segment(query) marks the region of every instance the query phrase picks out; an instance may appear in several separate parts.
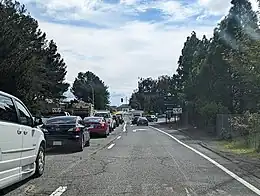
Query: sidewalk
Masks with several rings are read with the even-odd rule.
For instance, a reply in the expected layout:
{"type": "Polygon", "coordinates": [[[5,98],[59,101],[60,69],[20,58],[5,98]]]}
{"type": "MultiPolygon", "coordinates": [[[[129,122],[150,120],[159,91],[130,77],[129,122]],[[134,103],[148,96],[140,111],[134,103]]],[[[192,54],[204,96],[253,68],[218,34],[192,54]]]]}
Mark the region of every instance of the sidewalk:
{"type": "Polygon", "coordinates": [[[254,157],[244,154],[240,154],[234,153],[231,151],[225,148],[220,140],[213,133],[206,130],[203,130],[192,127],[178,127],[173,123],[166,124],[164,123],[158,123],[159,126],[177,130],[184,134],[192,139],[197,141],[199,145],[205,148],[234,163],[238,165],[239,168],[260,179],[260,153],[258,157],[254,157]]]}

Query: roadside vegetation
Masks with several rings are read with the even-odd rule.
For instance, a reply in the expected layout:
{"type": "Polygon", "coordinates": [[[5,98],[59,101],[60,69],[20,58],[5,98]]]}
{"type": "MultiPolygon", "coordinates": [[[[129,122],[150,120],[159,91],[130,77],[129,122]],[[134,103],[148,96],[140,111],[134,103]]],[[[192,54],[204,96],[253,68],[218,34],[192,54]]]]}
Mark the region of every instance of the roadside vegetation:
{"type": "MultiPolygon", "coordinates": [[[[39,27],[38,21],[29,15],[24,5],[12,0],[2,0],[0,3],[0,83],[0,90],[11,94],[21,99],[30,109],[34,113],[41,111],[47,103],[46,100],[52,100],[52,102],[57,103],[64,99],[64,93],[69,90],[70,86],[65,80],[67,72],[67,66],[61,55],[58,51],[58,47],[54,40],[47,40],[46,35],[39,27]]],[[[108,102],[109,98],[109,94],[105,85],[92,72],[87,72],[87,76],[90,76],[87,81],[93,83],[96,97],[95,106],[104,109],[108,102]],[[100,98],[104,95],[103,99],[100,98]]],[[[88,101],[88,95],[83,97],[79,96],[79,87],[74,81],[73,91],[76,97],[88,101]]],[[[90,86],[84,86],[84,88],[80,90],[83,94],[87,94],[91,90],[90,86]]]]}
{"type": "Polygon", "coordinates": [[[232,0],[229,12],[216,27],[213,32],[213,36],[211,39],[204,36],[200,39],[194,31],[188,36],[181,52],[176,73],[171,76],[163,76],[157,79],[148,78],[146,79],[140,79],[137,90],[133,92],[130,102],[130,105],[135,108],[141,108],[145,110],[152,110],[158,112],[165,110],[163,103],[164,97],[169,93],[173,96],[173,100],[176,105],[182,107],[188,115],[188,123],[199,128],[214,127],[216,133],[224,139],[234,142],[241,143],[248,148],[252,148],[255,150],[260,150],[259,140],[260,126],[259,114],[260,108],[260,44],[259,13],[252,10],[252,6],[248,0],[232,0]],[[217,118],[217,114],[223,114],[221,122],[217,118]]]}

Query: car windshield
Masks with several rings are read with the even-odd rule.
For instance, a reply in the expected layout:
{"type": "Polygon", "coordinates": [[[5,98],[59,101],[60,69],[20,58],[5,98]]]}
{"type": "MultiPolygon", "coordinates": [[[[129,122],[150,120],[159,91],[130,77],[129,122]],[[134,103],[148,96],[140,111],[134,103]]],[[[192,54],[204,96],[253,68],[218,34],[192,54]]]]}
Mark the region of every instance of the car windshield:
{"type": "Polygon", "coordinates": [[[99,117],[110,118],[110,115],[107,113],[97,113],[93,116],[99,117]]]}
{"type": "Polygon", "coordinates": [[[76,119],[78,118],[74,117],[53,117],[55,118],[50,118],[46,120],[46,124],[48,125],[53,124],[74,124],[76,123],[76,119]]]}
{"type": "Polygon", "coordinates": [[[85,118],[84,121],[87,122],[99,122],[103,119],[101,118],[85,118]]]}

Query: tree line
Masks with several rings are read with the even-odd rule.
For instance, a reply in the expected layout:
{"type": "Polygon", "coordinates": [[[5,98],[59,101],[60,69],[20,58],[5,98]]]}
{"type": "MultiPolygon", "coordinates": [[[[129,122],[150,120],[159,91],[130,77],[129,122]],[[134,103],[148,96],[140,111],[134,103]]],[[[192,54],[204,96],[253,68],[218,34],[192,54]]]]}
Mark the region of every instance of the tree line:
{"type": "MultiPolygon", "coordinates": [[[[37,21],[27,13],[25,6],[16,1],[8,0],[2,0],[0,3],[0,89],[5,92],[9,93],[19,98],[33,111],[40,110],[40,103],[44,102],[48,99],[50,99],[57,103],[66,97],[62,95],[69,89],[70,85],[64,80],[67,73],[67,66],[58,50],[56,43],[52,40],[46,40],[46,34],[39,29],[39,25],[37,21]]],[[[97,107],[102,108],[109,102],[109,93],[104,83],[100,82],[98,77],[93,73],[89,75],[93,78],[92,83],[98,83],[93,88],[97,88],[95,104],[97,107]],[[105,92],[106,96],[102,99],[98,94],[105,92]]],[[[73,84],[72,90],[77,98],[83,98],[79,95],[81,91],[87,91],[88,93],[90,87],[83,89],[74,88],[73,84]]],[[[79,80],[75,79],[74,85],[79,80]]]]}
{"type": "Polygon", "coordinates": [[[258,18],[260,14],[252,10],[251,3],[247,0],[232,0],[229,12],[216,27],[213,32],[213,36],[211,39],[204,36],[200,40],[194,30],[187,38],[182,49],[177,68],[176,73],[171,76],[163,76],[156,79],[148,78],[139,80],[138,89],[134,91],[130,100],[130,105],[135,108],[139,108],[159,112],[165,110],[163,104],[163,100],[167,93],[171,94],[176,105],[179,105],[189,112],[191,122],[203,126],[215,124],[216,115],[221,113],[230,114],[242,114],[248,111],[252,113],[259,112],[260,106],[260,31],[258,18]],[[148,103],[152,105],[147,106],[148,103]]]}

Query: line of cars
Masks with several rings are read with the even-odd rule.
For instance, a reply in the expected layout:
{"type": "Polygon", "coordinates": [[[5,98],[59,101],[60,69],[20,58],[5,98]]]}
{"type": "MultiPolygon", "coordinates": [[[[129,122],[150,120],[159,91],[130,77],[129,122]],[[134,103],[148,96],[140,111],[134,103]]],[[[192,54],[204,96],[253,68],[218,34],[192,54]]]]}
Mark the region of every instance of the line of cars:
{"type": "Polygon", "coordinates": [[[93,117],[86,117],[83,119],[78,116],[71,116],[67,114],[60,116],[51,117],[46,119],[38,118],[33,117],[28,109],[21,100],[9,94],[0,91],[0,190],[15,183],[25,179],[31,176],[39,177],[44,173],[45,163],[45,156],[46,148],[51,147],[69,147],[70,150],[83,151],[84,147],[90,145],[90,139],[92,134],[98,134],[107,137],[118,125],[123,123],[123,117],[119,115],[112,116],[109,111],[97,111],[93,117]]]}

